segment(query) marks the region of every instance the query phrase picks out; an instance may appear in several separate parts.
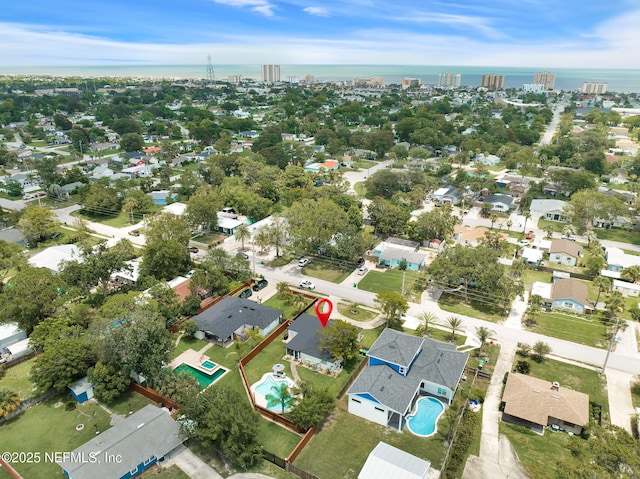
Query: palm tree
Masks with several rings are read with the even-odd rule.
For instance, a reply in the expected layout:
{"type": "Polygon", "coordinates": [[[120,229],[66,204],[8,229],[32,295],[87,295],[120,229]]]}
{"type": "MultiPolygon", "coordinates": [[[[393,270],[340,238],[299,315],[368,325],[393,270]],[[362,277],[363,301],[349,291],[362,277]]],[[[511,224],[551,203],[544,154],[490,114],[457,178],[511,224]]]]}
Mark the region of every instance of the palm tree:
{"type": "Polygon", "coordinates": [[[625,302],[621,292],[617,291],[610,292],[610,294],[606,302],[606,313],[609,320],[613,320],[618,314],[624,311],[625,302]]]}
{"type": "Polygon", "coordinates": [[[301,311],[306,305],[307,303],[307,299],[302,294],[298,294],[294,296],[293,305],[297,311],[301,311]]]}
{"type": "Polygon", "coordinates": [[[574,225],[570,224],[566,224],[563,228],[562,230],[562,234],[565,236],[575,235],[576,233],[576,229],[574,225]]]}
{"type": "Polygon", "coordinates": [[[452,332],[452,338],[454,342],[456,338],[456,331],[458,331],[462,329],[463,323],[462,319],[456,316],[450,316],[446,319],[446,323],[445,325],[450,328],[451,328],[452,332]]]}
{"type": "Polygon", "coordinates": [[[527,222],[531,217],[531,215],[529,211],[526,211],[524,214],[525,221],[524,222],[523,233],[527,232],[526,231],[526,228],[527,222]]]}
{"type": "Polygon", "coordinates": [[[20,398],[18,394],[4,387],[0,389],[0,417],[5,417],[20,406],[21,402],[20,398]]]}
{"type": "Polygon", "coordinates": [[[284,414],[285,410],[293,404],[294,400],[293,396],[292,396],[287,382],[279,382],[278,384],[271,387],[272,394],[271,392],[264,397],[267,401],[267,406],[272,407],[277,405],[281,405],[281,414],[284,414]]]}
{"type": "Polygon", "coordinates": [[[498,220],[498,216],[494,214],[491,214],[489,218],[491,222],[491,229],[495,228],[494,227],[495,222],[498,220]]]}
{"type": "Polygon", "coordinates": [[[481,327],[476,327],[476,336],[477,338],[480,342],[479,356],[481,355],[483,346],[488,340],[491,335],[495,333],[494,332],[488,328],[484,326],[479,326],[481,327]]]}
{"type": "Polygon", "coordinates": [[[611,281],[608,277],[600,276],[595,277],[593,281],[593,285],[598,289],[598,293],[597,298],[595,304],[597,305],[599,299],[602,292],[608,292],[611,287],[611,281]]]}
{"type": "Polygon", "coordinates": [[[429,329],[437,320],[437,315],[434,313],[429,311],[425,311],[419,315],[418,318],[420,320],[420,324],[417,330],[421,335],[425,336],[429,336],[429,329]]]}
{"type": "Polygon", "coordinates": [[[241,240],[242,250],[244,250],[244,244],[245,240],[251,237],[251,234],[247,225],[246,224],[242,224],[236,228],[235,231],[234,236],[235,234],[236,241],[241,240]]]}
{"type": "Polygon", "coordinates": [[[597,243],[598,241],[597,235],[594,231],[590,230],[591,231],[587,231],[584,235],[584,237],[587,241],[587,247],[591,249],[592,244],[597,243]]]}
{"type": "Polygon", "coordinates": [[[632,265],[623,269],[621,273],[621,277],[626,280],[631,282],[636,283],[640,282],[640,266],[636,265],[632,265]]]}

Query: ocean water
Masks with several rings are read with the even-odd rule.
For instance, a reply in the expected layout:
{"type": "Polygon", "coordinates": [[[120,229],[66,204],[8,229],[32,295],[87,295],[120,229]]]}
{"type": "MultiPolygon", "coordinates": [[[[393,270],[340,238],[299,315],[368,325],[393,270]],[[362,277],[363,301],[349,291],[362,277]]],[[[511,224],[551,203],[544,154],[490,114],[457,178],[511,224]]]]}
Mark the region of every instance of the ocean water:
{"type": "MultiPolygon", "coordinates": [[[[316,82],[352,81],[356,76],[365,77],[383,77],[386,84],[399,84],[404,77],[420,78],[424,84],[437,84],[438,74],[444,72],[460,73],[462,86],[479,86],[482,75],[492,73],[505,75],[505,87],[510,88],[518,88],[524,83],[533,83],[534,73],[546,70],[556,74],[555,90],[575,90],[580,88],[583,82],[607,82],[609,91],[622,92],[640,92],[640,70],[616,69],[549,69],[534,67],[495,67],[428,65],[280,65],[281,81],[287,81],[290,77],[302,79],[308,74],[313,75],[316,82]]],[[[206,65],[124,65],[102,66],[65,66],[11,67],[0,67],[0,74],[67,76],[96,77],[174,78],[179,79],[206,78],[206,65]]],[[[225,80],[231,75],[240,75],[244,78],[260,80],[260,65],[212,65],[217,80],[225,80]]]]}

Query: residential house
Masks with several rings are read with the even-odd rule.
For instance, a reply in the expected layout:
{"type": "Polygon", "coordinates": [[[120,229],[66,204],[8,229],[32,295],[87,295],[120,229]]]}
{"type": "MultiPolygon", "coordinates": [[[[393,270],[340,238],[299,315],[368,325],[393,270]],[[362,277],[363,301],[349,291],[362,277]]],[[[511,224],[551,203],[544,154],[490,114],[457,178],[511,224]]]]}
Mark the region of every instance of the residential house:
{"type": "Polygon", "coordinates": [[[21,246],[25,247],[27,242],[25,235],[18,229],[14,227],[6,228],[0,230],[0,240],[5,241],[11,243],[15,243],[21,246]]]}
{"type": "Polygon", "coordinates": [[[593,311],[594,306],[588,299],[588,286],[583,282],[574,278],[558,278],[551,284],[540,282],[534,282],[532,286],[531,295],[538,295],[542,297],[546,306],[555,309],[565,310],[581,314],[593,311]]]}
{"type": "MultiPolygon", "coordinates": [[[[464,225],[457,225],[454,230],[454,239],[461,245],[475,247],[479,245],[484,241],[486,232],[490,231],[489,228],[481,227],[472,228],[464,225]]],[[[510,236],[506,233],[499,233],[501,237],[505,240],[510,236]]]]}
{"type": "Polygon", "coordinates": [[[491,154],[485,156],[484,152],[476,156],[476,157],[471,159],[471,161],[476,161],[488,166],[495,166],[502,160],[498,156],[491,154]]]}
{"type": "Polygon", "coordinates": [[[242,138],[247,138],[254,139],[260,137],[259,133],[255,130],[249,130],[247,131],[243,131],[239,132],[237,136],[241,137],[242,138]]]}
{"type": "Polygon", "coordinates": [[[416,271],[425,265],[426,258],[426,254],[418,251],[420,243],[416,242],[392,237],[386,240],[375,247],[372,256],[378,258],[378,264],[393,267],[399,266],[403,260],[407,262],[407,269],[416,271]]]}
{"type": "Polygon", "coordinates": [[[89,177],[90,182],[96,181],[105,178],[111,178],[115,172],[111,168],[104,166],[97,166],[91,173],[89,177]]]}
{"type": "Polygon", "coordinates": [[[151,467],[182,443],[185,439],[180,430],[180,425],[170,416],[169,412],[154,405],[148,405],[93,438],[67,455],[57,463],[62,467],[64,475],[69,479],[83,479],[110,478],[129,479],[138,476],[151,467]],[[88,460],[93,457],[97,460],[88,460]]]}
{"type": "Polygon", "coordinates": [[[531,217],[545,219],[551,221],[566,222],[570,219],[566,216],[565,209],[567,202],[561,200],[549,199],[535,199],[531,201],[530,210],[531,217]]]}
{"type": "Polygon", "coordinates": [[[77,191],[80,187],[84,186],[84,183],[80,182],[75,182],[61,186],[59,191],[60,191],[59,195],[66,198],[77,191]]]}
{"type": "Polygon", "coordinates": [[[377,445],[371,452],[368,457],[358,476],[358,479],[427,479],[429,476],[430,462],[415,456],[381,441],[377,445]]]}
{"type": "Polygon", "coordinates": [[[305,165],[304,170],[307,171],[319,172],[330,171],[334,171],[339,169],[340,163],[336,160],[329,159],[321,163],[316,162],[305,165]]]}
{"type": "Polygon", "coordinates": [[[616,247],[605,247],[605,255],[607,262],[607,269],[610,271],[619,272],[631,266],[640,266],[640,256],[638,256],[627,254],[621,249],[616,247]]]}
{"type": "Polygon", "coordinates": [[[612,289],[615,291],[619,291],[623,296],[632,297],[636,297],[640,296],[640,284],[632,283],[615,279],[614,279],[612,283],[612,289]]]}
{"type": "Polygon", "coordinates": [[[406,417],[410,414],[421,394],[435,396],[450,405],[463,373],[469,354],[457,351],[455,345],[413,335],[386,328],[367,353],[367,365],[348,391],[349,400],[348,407],[349,412],[373,422],[386,426],[390,426],[401,431],[406,422],[406,417]]]}
{"type": "Polygon", "coordinates": [[[244,329],[255,330],[261,335],[268,335],[282,320],[282,311],[259,304],[253,301],[232,296],[228,296],[192,318],[196,324],[201,337],[204,337],[222,346],[226,347],[235,339],[243,340],[248,339],[244,329]]]}
{"type": "Polygon", "coordinates": [[[462,191],[457,188],[453,187],[441,187],[432,193],[433,200],[439,201],[445,203],[457,204],[461,195],[462,195],[462,191]]]}
{"type": "Polygon", "coordinates": [[[542,263],[544,251],[538,248],[525,247],[523,248],[521,257],[523,261],[524,261],[529,265],[538,266],[542,263]]]}
{"type": "Polygon", "coordinates": [[[0,323],[0,358],[5,359],[11,356],[10,347],[16,344],[24,341],[28,341],[25,331],[19,328],[18,324],[13,322],[0,323]]]}
{"type": "Polygon", "coordinates": [[[582,247],[575,242],[567,239],[556,239],[551,241],[551,246],[549,252],[549,261],[552,263],[561,264],[569,266],[576,266],[578,260],[582,255],[582,247]]]}
{"type": "Polygon", "coordinates": [[[147,194],[153,199],[153,203],[157,205],[166,205],[171,202],[176,201],[179,195],[168,190],[160,190],[158,191],[153,191],[147,194]]]}
{"type": "Polygon", "coordinates": [[[491,194],[484,196],[483,202],[487,203],[492,205],[492,211],[497,211],[502,213],[506,213],[510,211],[513,207],[513,202],[514,198],[512,196],[503,194],[491,194]]]}
{"type": "Polygon", "coordinates": [[[61,263],[68,261],[77,261],[81,262],[82,260],[78,246],[71,244],[52,246],[47,248],[28,259],[29,264],[34,267],[38,268],[40,267],[50,269],[55,275],[61,271],[61,263]]]}
{"type": "Polygon", "coordinates": [[[557,382],[552,383],[548,381],[522,374],[511,372],[508,376],[502,399],[503,407],[502,420],[508,422],[514,422],[520,425],[524,423],[531,429],[540,434],[544,434],[544,427],[548,426],[561,429],[573,434],[580,434],[589,421],[589,395],[560,386],[557,382]]]}
{"type": "Polygon", "coordinates": [[[219,212],[217,214],[218,217],[217,226],[218,231],[225,234],[231,235],[235,234],[235,230],[242,224],[246,224],[245,221],[240,220],[237,214],[233,213],[219,212]]]}
{"type": "MultiPolygon", "coordinates": [[[[337,370],[342,363],[338,360],[336,361],[329,353],[320,347],[320,341],[321,337],[319,332],[323,328],[317,317],[304,313],[288,326],[288,340],[286,344],[286,354],[297,360],[307,364],[315,369],[318,367],[332,371],[337,370]]],[[[331,319],[327,325],[334,323],[331,319]]]]}

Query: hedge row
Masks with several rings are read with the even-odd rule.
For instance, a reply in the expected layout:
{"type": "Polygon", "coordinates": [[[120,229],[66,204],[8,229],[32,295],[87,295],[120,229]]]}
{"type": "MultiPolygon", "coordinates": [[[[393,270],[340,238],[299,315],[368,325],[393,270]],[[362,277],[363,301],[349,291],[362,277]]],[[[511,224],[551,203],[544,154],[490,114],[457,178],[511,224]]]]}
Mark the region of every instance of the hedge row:
{"type": "Polygon", "coordinates": [[[449,459],[446,465],[445,473],[446,477],[455,477],[463,464],[467,453],[472,442],[479,422],[479,415],[467,408],[465,411],[453,445],[449,459]]]}

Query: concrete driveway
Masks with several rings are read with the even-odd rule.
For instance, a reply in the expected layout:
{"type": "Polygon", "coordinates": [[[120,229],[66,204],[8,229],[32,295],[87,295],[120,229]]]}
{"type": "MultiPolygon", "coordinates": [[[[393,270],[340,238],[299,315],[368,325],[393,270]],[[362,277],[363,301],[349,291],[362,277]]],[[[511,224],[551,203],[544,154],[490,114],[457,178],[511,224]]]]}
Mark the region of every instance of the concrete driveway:
{"type": "Polygon", "coordinates": [[[635,415],[635,410],[632,403],[632,399],[630,391],[631,382],[634,380],[634,376],[628,373],[614,370],[607,368],[606,372],[608,400],[609,400],[610,419],[612,424],[619,426],[632,433],[631,422],[631,417],[635,415]]]}

